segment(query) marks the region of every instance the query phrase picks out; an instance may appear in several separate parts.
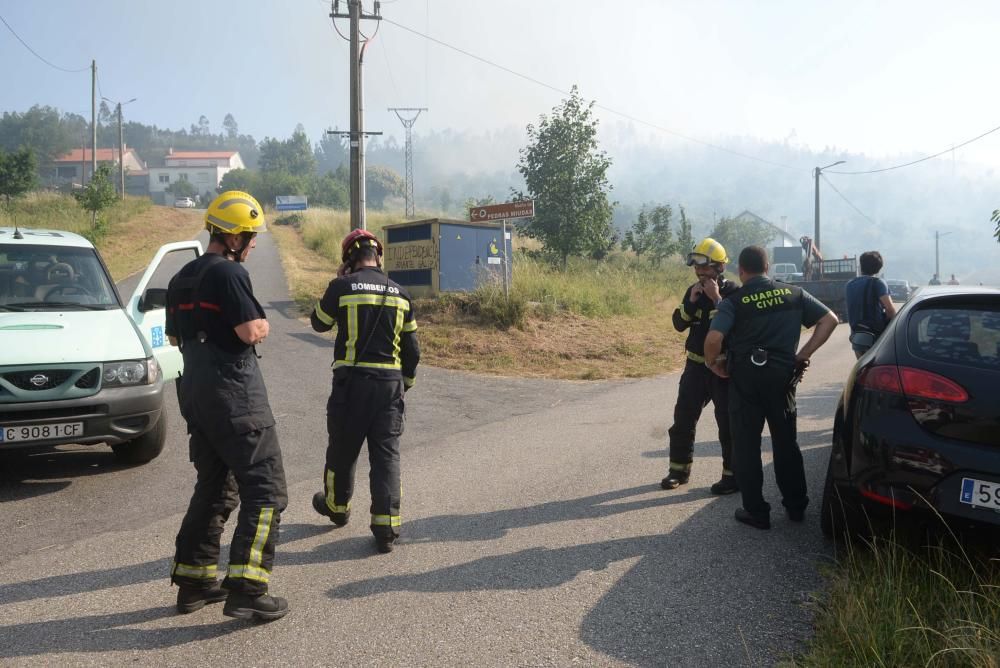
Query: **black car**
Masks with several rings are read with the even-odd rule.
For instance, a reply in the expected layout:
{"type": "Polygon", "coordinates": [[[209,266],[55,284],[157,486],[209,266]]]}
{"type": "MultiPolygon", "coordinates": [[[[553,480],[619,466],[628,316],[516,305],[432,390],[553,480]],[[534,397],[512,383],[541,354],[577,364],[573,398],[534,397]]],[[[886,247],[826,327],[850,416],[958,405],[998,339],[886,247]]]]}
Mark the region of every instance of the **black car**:
{"type": "Polygon", "coordinates": [[[894,514],[897,520],[906,516],[926,521],[939,512],[952,526],[1000,527],[1000,289],[943,286],[922,288],[904,305],[872,348],[860,358],[847,379],[835,417],[831,456],[823,495],[821,525],[825,535],[864,534],[873,520],[894,514]]]}

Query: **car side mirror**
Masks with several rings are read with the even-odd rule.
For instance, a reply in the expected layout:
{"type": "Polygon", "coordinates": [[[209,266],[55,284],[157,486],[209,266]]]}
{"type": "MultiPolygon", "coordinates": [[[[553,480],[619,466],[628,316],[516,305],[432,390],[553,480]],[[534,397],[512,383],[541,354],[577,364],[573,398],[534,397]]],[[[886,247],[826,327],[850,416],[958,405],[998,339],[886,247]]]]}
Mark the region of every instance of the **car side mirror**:
{"type": "Polygon", "coordinates": [[[139,300],[138,306],[138,310],[143,313],[158,309],[165,308],[167,299],[167,289],[163,288],[148,288],[139,300]]]}

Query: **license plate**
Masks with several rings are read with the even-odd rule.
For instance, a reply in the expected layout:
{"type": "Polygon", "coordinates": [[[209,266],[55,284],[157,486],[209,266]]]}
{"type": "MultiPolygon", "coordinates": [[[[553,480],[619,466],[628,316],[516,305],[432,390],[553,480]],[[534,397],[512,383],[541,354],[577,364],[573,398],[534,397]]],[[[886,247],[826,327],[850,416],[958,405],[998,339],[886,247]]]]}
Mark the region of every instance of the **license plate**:
{"type": "Polygon", "coordinates": [[[960,502],[977,507],[992,509],[1000,511],[1000,483],[996,483],[974,479],[967,478],[963,478],[960,497],[960,502]]]}
{"type": "Polygon", "coordinates": [[[72,423],[64,423],[37,425],[27,425],[11,427],[0,427],[0,443],[19,442],[54,439],[63,439],[69,437],[79,436],[83,434],[83,422],[76,422],[72,423]]]}

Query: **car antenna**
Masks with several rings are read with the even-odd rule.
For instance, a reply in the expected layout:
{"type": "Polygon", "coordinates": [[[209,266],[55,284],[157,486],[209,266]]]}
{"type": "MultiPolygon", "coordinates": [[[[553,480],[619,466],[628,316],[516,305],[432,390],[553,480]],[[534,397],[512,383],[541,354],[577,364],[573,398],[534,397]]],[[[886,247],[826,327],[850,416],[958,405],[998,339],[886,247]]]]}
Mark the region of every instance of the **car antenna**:
{"type": "Polygon", "coordinates": [[[16,219],[16,213],[13,214],[14,226],[14,232],[13,239],[18,240],[22,240],[23,236],[18,227],[16,219]]]}

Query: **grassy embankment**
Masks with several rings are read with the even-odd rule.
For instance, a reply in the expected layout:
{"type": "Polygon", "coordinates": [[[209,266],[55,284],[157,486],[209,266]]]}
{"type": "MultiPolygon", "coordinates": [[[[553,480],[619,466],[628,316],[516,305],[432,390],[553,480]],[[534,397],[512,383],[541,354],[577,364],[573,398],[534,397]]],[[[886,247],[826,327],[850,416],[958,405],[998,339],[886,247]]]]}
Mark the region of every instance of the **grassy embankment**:
{"type": "Polygon", "coordinates": [[[879,538],[847,547],[827,574],[831,585],[819,602],[815,622],[815,635],[806,654],[793,661],[796,666],[820,667],[849,666],[966,666],[974,668],[997,668],[1000,664],[1000,560],[967,550],[962,542],[949,535],[926,547],[912,548],[913,539],[879,538]]]}
{"type": "MultiPolygon", "coordinates": [[[[98,239],[96,244],[111,272],[113,279],[117,281],[146,267],[159,247],[167,242],[193,238],[203,225],[203,213],[170,207],[154,206],[147,197],[127,197],[104,212],[109,231],[98,239]]],[[[42,228],[68,231],[86,235],[91,228],[90,217],[70,196],[39,192],[28,195],[12,205],[18,225],[22,228],[42,228]]],[[[14,216],[0,209],[0,226],[14,226],[14,216]]]]}
{"type": "MultiPolygon", "coordinates": [[[[469,294],[452,294],[416,303],[423,359],[433,366],[509,375],[571,379],[591,379],[648,376],[677,369],[683,362],[683,340],[670,323],[671,313],[692,276],[689,269],[677,262],[656,271],[628,256],[616,253],[608,262],[572,261],[564,272],[515,252],[511,300],[504,299],[501,286],[487,285],[469,294]]],[[[292,295],[306,314],[324,290],[339,263],[339,243],[348,230],[348,213],[318,209],[278,220],[293,223],[270,226],[279,244],[292,295]]],[[[368,216],[369,229],[381,236],[382,226],[401,221],[398,216],[378,214],[368,216]]]]}

